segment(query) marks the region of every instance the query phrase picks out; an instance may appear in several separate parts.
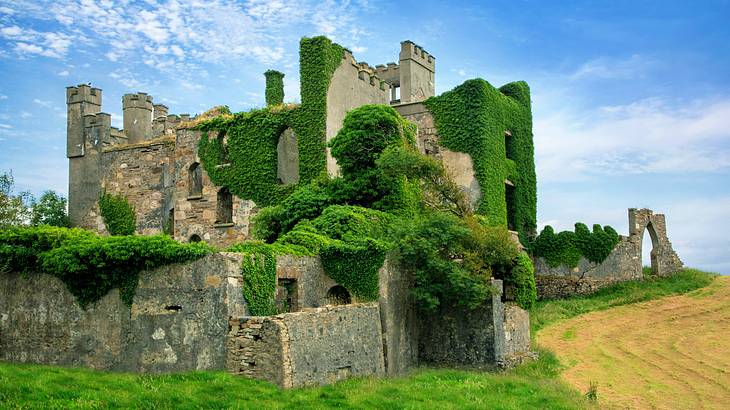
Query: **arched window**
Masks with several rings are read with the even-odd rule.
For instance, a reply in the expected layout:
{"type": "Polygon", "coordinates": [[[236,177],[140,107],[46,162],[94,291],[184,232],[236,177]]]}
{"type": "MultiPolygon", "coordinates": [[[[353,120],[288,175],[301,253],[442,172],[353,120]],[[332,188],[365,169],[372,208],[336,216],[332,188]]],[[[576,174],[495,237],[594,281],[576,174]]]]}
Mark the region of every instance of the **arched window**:
{"type": "Polygon", "coordinates": [[[340,285],[336,285],[329,289],[327,296],[327,304],[334,305],[345,305],[351,303],[351,298],[350,294],[345,287],[340,285]]]}
{"type": "Polygon", "coordinates": [[[277,173],[278,183],[283,185],[296,184],[299,182],[299,154],[297,137],[291,128],[287,128],[280,136],[277,146],[277,173]]]}
{"type": "Polygon", "coordinates": [[[218,191],[217,198],[217,211],[216,224],[228,224],[233,223],[233,203],[232,196],[228,188],[224,187],[218,191]]]}
{"type": "Polygon", "coordinates": [[[189,197],[198,197],[202,196],[202,190],[203,186],[202,181],[202,170],[199,163],[195,162],[196,163],[191,164],[189,168],[188,180],[189,186],[189,197]]]}
{"type": "Polygon", "coordinates": [[[220,159],[219,157],[220,164],[225,164],[230,162],[228,154],[228,144],[227,135],[225,131],[219,131],[217,137],[218,144],[220,145],[220,159]]]}
{"type": "Polygon", "coordinates": [[[189,242],[199,242],[201,241],[201,237],[199,235],[195,234],[194,234],[189,238],[189,242]]]}

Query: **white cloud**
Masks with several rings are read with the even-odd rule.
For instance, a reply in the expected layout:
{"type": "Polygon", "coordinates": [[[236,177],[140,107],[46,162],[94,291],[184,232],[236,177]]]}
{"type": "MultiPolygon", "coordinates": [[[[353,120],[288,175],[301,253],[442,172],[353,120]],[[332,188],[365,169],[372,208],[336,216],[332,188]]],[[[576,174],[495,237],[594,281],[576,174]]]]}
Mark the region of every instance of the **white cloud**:
{"type": "Polygon", "coordinates": [[[0,94],[0,100],[4,100],[8,99],[8,96],[3,94],[0,94]]]}
{"type": "Polygon", "coordinates": [[[59,76],[60,76],[64,77],[69,75],[69,71],[68,70],[64,70],[56,74],[59,76]]]}
{"type": "Polygon", "coordinates": [[[617,175],[655,173],[711,172],[730,168],[730,149],[725,142],[730,136],[730,100],[706,101],[697,101],[682,107],[671,106],[668,102],[656,98],[637,101],[626,105],[605,107],[585,113],[579,113],[565,110],[543,115],[536,115],[534,126],[536,161],[539,176],[545,181],[560,180],[564,181],[585,179],[600,175],[617,175]]]}
{"type": "Polygon", "coordinates": [[[367,47],[361,46],[353,46],[352,49],[353,53],[363,53],[367,51],[368,49],[367,47]]]}
{"type": "Polygon", "coordinates": [[[641,55],[636,54],[624,59],[620,59],[603,57],[591,60],[583,64],[574,72],[568,78],[575,80],[592,78],[605,79],[627,79],[641,77],[654,65],[654,62],[641,55]]]}
{"type": "Polygon", "coordinates": [[[32,114],[26,111],[21,111],[19,114],[20,117],[24,119],[25,119],[29,118],[33,116],[32,114]]]}

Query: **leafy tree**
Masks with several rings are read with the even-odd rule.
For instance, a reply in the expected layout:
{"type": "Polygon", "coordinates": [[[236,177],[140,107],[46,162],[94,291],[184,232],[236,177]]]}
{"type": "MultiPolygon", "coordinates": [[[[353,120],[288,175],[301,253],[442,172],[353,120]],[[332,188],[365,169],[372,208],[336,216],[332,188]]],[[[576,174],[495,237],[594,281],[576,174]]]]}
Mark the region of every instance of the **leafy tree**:
{"type": "Polygon", "coordinates": [[[13,226],[19,226],[27,223],[29,216],[28,202],[32,199],[31,194],[23,191],[13,196],[14,180],[12,173],[5,172],[0,177],[0,229],[7,228],[13,226]]]}
{"type": "Polygon", "coordinates": [[[52,190],[49,190],[44,192],[38,201],[32,201],[32,205],[30,222],[32,226],[45,225],[64,227],[68,227],[70,224],[66,209],[67,200],[52,190]]]}

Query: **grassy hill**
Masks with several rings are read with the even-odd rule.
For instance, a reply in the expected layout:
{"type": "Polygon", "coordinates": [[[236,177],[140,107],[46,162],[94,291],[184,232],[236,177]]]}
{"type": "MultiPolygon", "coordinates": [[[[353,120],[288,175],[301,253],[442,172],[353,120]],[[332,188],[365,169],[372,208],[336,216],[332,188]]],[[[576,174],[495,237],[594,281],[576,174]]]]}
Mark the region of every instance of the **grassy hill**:
{"type": "MultiPolygon", "coordinates": [[[[365,378],[353,379],[324,387],[284,390],[268,383],[231,376],[223,372],[195,372],[167,375],[134,375],[47,366],[0,363],[0,408],[163,408],[319,409],[329,408],[382,409],[415,409],[419,408],[474,409],[492,408],[511,409],[538,408],[569,409],[590,407],[594,404],[584,396],[588,386],[560,376],[565,368],[550,351],[542,350],[538,361],[524,365],[512,371],[500,373],[442,369],[421,369],[406,377],[385,379],[365,378]]],[[[687,270],[673,277],[621,284],[604,290],[592,296],[556,301],[540,302],[531,313],[534,330],[545,329],[537,335],[540,342],[551,326],[562,326],[569,318],[593,311],[604,310],[608,316],[615,315],[608,308],[690,291],[707,285],[713,280],[711,275],[692,270],[687,270]]],[[[599,403],[605,390],[599,383],[599,403]]],[[[573,369],[572,362],[566,362],[559,351],[559,357],[573,369]]]]}

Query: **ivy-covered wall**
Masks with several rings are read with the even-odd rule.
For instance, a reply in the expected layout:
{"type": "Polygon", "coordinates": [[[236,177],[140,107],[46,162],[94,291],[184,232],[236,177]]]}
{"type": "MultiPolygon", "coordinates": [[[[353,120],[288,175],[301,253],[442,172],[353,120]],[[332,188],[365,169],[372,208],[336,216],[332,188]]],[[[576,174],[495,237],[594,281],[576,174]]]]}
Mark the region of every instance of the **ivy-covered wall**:
{"type": "Polygon", "coordinates": [[[490,224],[501,226],[507,225],[508,215],[505,180],[510,180],[515,186],[511,199],[514,205],[512,219],[523,243],[529,243],[528,239],[534,237],[536,226],[536,177],[534,165],[534,154],[530,92],[526,82],[514,82],[497,89],[481,78],[466,82],[452,90],[426,100],[425,105],[432,112],[439,137],[439,143],[450,150],[469,154],[472,158],[475,175],[481,189],[481,197],[477,212],[486,216],[490,224]]]}
{"type": "MultiPolygon", "coordinates": [[[[300,51],[301,105],[289,104],[272,105],[266,108],[225,116],[220,116],[200,123],[195,127],[202,132],[198,152],[205,170],[215,185],[228,187],[233,194],[242,199],[250,199],[260,206],[275,205],[296,189],[296,185],[281,185],[277,177],[277,144],[280,136],[287,128],[291,128],[296,136],[299,150],[299,183],[306,183],[317,177],[325,170],[326,158],[325,146],[327,91],[332,74],[342,60],[343,48],[324,37],[301,39],[300,51]]],[[[278,94],[271,90],[271,102],[278,101],[278,94]]],[[[267,103],[270,95],[268,84],[271,71],[267,73],[267,103]]]]}

